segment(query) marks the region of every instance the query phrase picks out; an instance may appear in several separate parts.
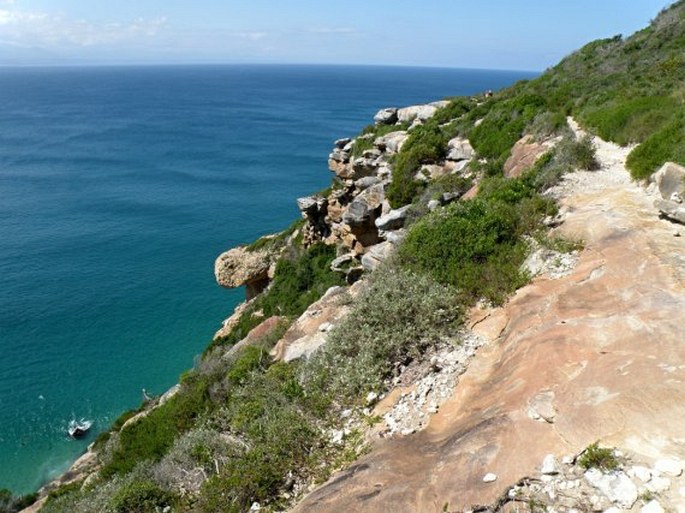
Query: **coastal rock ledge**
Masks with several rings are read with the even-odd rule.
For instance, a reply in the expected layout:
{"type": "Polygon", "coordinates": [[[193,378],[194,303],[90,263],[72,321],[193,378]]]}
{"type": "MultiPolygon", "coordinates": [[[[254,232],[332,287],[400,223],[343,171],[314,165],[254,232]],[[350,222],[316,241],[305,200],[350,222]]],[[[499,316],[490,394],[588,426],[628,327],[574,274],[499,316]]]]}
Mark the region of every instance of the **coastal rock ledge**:
{"type": "Polygon", "coordinates": [[[266,251],[250,251],[245,247],[237,247],[223,253],[216,259],[214,269],[216,279],[219,285],[228,288],[246,287],[246,295],[248,300],[260,293],[269,284],[269,271],[272,263],[270,253],[266,251]]]}

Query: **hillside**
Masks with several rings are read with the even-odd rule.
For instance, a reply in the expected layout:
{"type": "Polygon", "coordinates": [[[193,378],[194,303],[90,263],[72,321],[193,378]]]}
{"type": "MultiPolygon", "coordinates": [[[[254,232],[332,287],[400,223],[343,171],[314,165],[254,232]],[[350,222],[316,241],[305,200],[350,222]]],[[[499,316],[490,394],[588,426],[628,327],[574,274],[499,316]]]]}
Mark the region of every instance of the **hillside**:
{"type": "MultiPolygon", "coordinates": [[[[246,288],[246,300],[224,324],[197,363],[169,393],[123,415],[61,479],[43,489],[31,512],[100,512],[389,511],[461,511],[481,503],[481,511],[511,511],[512,501],[525,510],[607,510],[611,506],[637,512],[644,505],[685,508],[677,493],[684,460],[682,416],[684,282],[680,228],[658,215],[680,219],[685,159],[685,61],[685,0],[660,13],[649,27],[633,35],[592,42],[537,78],[489,95],[452,98],[425,105],[382,109],[358,136],[336,141],[328,163],[335,176],[329,189],[297,201],[303,217],[287,230],[220,254],[214,270],[220,286],[246,288]],[[539,465],[550,455],[563,464],[540,476],[539,465]],[[646,191],[647,179],[669,161],[674,163],[646,191]],[[617,487],[630,492],[617,498],[612,495],[617,487]]],[[[13,498],[0,496],[0,511],[17,511],[13,498]]]]}

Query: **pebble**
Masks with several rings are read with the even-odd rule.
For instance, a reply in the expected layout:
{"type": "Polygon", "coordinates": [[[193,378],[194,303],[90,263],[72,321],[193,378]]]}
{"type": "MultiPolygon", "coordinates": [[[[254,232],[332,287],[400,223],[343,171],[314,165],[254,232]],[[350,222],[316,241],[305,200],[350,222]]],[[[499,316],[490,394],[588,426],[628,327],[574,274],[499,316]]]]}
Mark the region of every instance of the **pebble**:
{"type": "Polygon", "coordinates": [[[622,513],[622,510],[614,506],[611,507],[603,511],[605,512],[602,513],[622,513]]]}
{"type": "Polygon", "coordinates": [[[640,513],[666,513],[660,503],[656,500],[652,500],[640,509],[640,513]]]}
{"type": "Polygon", "coordinates": [[[487,483],[491,483],[496,481],[497,479],[497,475],[493,473],[487,473],[483,478],[483,482],[487,483]]]}
{"type": "Polygon", "coordinates": [[[671,480],[665,477],[659,476],[653,478],[646,486],[647,489],[655,493],[659,493],[665,491],[669,489],[671,485],[671,480]]]}
{"type": "Polygon", "coordinates": [[[557,462],[553,454],[549,454],[544,457],[541,469],[541,473],[545,475],[551,475],[558,474],[559,471],[557,462]]]}
{"type": "Polygon", "coordinates": [[[647,467],[641,466],[632,466],[628,471],[628,475],[631,477],[636,477],[643,482],[649,482],[652,478],[652,472],[647,467]]]}
{"type": "Polygon", "coordinates": [[[664,474],[675,477],[679,476],[683,473],[683,469],[682,465],[679,461],[672,459],[660,459],[655,462],[654,467],[656,470],[664,474]]]}
{"type": "Polygon", "coordinates": [[[366,404],[369,405],[375,403],[379,396],[378,395],[376,392],[369,392],[366,397],[366,404]]]}

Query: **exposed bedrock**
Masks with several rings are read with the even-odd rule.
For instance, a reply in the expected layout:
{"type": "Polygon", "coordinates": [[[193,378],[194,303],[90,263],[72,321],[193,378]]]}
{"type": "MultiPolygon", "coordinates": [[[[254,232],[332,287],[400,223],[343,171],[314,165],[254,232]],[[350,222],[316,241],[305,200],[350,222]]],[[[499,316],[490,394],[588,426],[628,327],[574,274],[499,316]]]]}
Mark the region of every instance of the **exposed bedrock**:
{"type": "Polygon", "coordinates": [[[246,296],[249,301],[269,284],[269,271],[272,262],[270,253],[266,251],[250,251],[243,247],[238,247],[221,254],[215,261],[215,276],[219,285],[228,288],[246,287],[246,296]]]}

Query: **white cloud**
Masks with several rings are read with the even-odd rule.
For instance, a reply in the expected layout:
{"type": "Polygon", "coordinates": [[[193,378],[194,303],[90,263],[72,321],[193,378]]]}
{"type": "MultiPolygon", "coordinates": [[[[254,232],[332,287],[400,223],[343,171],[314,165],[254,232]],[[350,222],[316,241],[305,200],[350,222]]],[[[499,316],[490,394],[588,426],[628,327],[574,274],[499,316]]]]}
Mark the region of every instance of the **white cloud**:
{"type": "MultiPolygon", "coordinates": [[[[124,23],[93,23],[89,21],[80,19],[71,19],[61,14],[54,14],[41,11],[27,11],[14,8],[1,8],[0,13],[0,39],[17,45],[38,46],[80,46],[84,47],[134,41],[143,38],[154,37],[163,29],[167,22],[166,18],[144,19],[140,18],[124,23]]],[[[14,0],[0,0],[5,5],[14,0]]]]}

